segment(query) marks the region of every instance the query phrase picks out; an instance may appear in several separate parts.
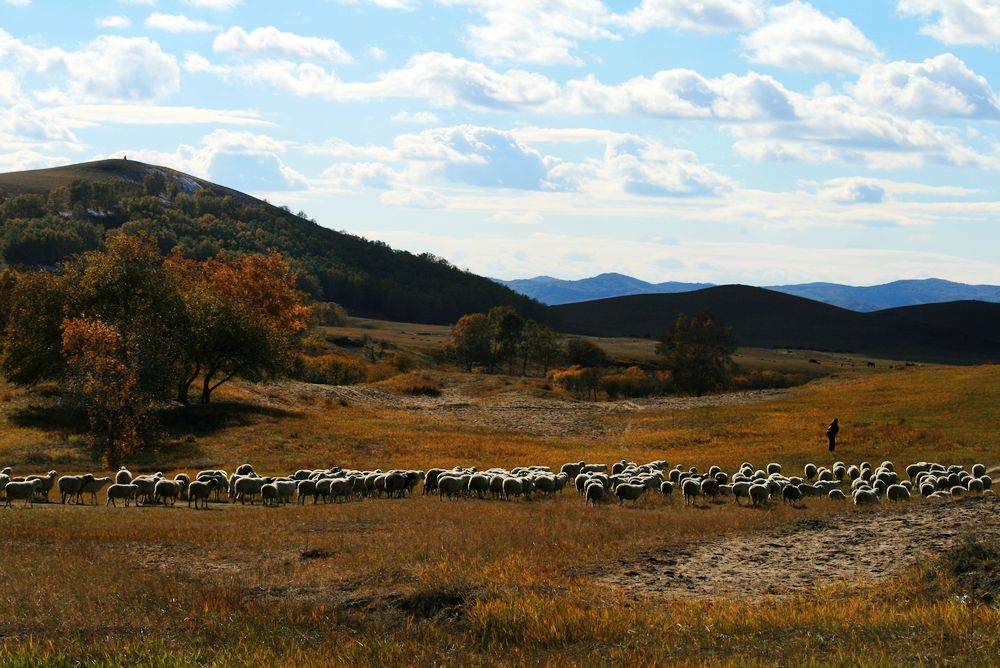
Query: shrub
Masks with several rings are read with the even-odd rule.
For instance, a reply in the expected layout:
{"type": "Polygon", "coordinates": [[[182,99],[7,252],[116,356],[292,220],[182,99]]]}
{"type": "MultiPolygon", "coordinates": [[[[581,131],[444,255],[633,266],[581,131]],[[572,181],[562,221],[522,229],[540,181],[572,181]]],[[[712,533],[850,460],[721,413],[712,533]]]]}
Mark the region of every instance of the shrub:
{"type": "Polygon", "coordinates": [[[777,389],[791,387],[805,383],[807,379],[801,374],[784,372],[770,369],[762,370],[745,370],[733,377],[732,384],[733,388],[739,390],[777,389]]]}
{"type": "Polygon", "coordinates": [[[599,369],[575,365],[567,369],[553,370],[550,374],[550,380],[573,394],[576,398],[585,398],[589,396],[596,400],[600,377],[599,369]]]}
{"type": "Polygon", "coordinates": [[[321,326],[338,327],[345,325],[348,317],[347,311],[341,306],[334,302],[321,302],[313,305],[313,317],[314,323],[321,326]]]}
{"type": "Polygon", "coordinates": [[[600,379],[600,388],[612,399],[620,397],[627,398],[647,397],[659,393],[662,389],[662,385],[656,376],[649,374],[634,365],[623,372],[602,375],[600,379]]]}
{"type": "Polygon", "coordinates": [[[432,396],[436,397],[441,395],[442,389],[439,382],[426,374],[410,373],[405,373],[393,377],[384,382],[384,386],[393,391],[403,394],[407,394],[415,396],[432,396]]]}
{"type": "Polygon", "coordinates": [[[305,382],[333,385],[348,385],[368,381],[368,368],[366,364],[358,359],[342,355],[329,354],[312,357],[300,356],[296,364],[295,377],[305,382]]]}
{"type": "Polygon", "coordinates": [[[566,342],[566,354],[567,362],[573,366],[586,367],[598,367],[608,364],[608,356],[605,350],[595,343],[586,339],[572,338],[566,342]]]}

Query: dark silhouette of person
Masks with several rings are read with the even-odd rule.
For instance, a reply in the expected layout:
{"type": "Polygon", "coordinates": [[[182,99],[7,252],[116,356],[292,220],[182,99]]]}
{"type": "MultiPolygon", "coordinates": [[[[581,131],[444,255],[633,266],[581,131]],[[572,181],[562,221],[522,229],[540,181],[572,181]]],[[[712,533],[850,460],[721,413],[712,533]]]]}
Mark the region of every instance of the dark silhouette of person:
{"type": "Polygon", "coordinates": [[[839,426],[838,419],[834,418],[826,431],[826,435],[829,441],[829,451],[834,453],[836,445],[836,437],[839,432],[839,426]]]}

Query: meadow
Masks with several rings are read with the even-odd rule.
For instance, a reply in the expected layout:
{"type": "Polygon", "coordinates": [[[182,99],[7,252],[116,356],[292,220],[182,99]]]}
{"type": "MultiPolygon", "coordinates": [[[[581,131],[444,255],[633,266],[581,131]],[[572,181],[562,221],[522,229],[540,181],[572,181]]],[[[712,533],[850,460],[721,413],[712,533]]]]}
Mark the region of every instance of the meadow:
{"type": "MultiPolygon", "coordinates": [[[[186,508],[37,505],[31,510],[0,509],[0,531],[6,547],[0,567],[0,664],[16,666],[61,665],[619,665],[986,665],[1000,663],[1000,614],[978,594],[996,586],[997,541],[971,533],[881,580],[831,577],[808,591],[782,591],[780,579],[765,577],[747,592],[707,597],[676,591],[643,592],[611,585],[605,576],[642,553],[677,554],[739,536],[752,545],[789,529],[807,530],[838,518],[891,516],[897,509],[861,509],[821,499],[754,510],[724,502],[695,509],[647,496],[638,505],[589,507],[569,489],[558,498],[529,501],[443,500],[429,496],[275,508],[214,503],[205,513],[186,508]]],[[[808,462],[830,465],[822,427],[837,415],[844,427],[836,458],[852,463],[890,459],[900,465],[922,460],[997,465],[996,427],[1000,422],[1000,367],[913,366],[880,362],[875,370],[828,355],[819,360],[825,375],[807,384],[754,397],[673,407],[653,401],[620,402],[599,409],[558,396],[540,380],[426,371],[444,388],[441,397],[391,399],[391,389],[348,392],[295,383],[220,388],[217,404],[163,410],[153,447],[127,463],[134,472],[227,468],[250,460],[261,473],[284,474],[301,467],[418,468],[459,465],[498,466],[661,459],[688,466],[782,463],[789,472],[808,462]],[[554,430],[508,418],[546,408],[569,417],[554,430]]],[[[58,469],[60,474],[100,469],[52,388],[0,387],[0,463],[23,473],[58,469]]],[[[816,354],[741,350],[741,357],[809,368],[816,354]]],[[[963,499],[980,517],[995,518],[993,499],[963,499]]],[[[418,341],[434,337],[422,329],[392,334],[418,341]]],[[[622,350],[645,355],[641,342],[620,341],[622,350]]],[[[931,518],[939,506],[915,500],[931,518]]],[[[901,553],[922,547],[904,541],[901,553]]]]}

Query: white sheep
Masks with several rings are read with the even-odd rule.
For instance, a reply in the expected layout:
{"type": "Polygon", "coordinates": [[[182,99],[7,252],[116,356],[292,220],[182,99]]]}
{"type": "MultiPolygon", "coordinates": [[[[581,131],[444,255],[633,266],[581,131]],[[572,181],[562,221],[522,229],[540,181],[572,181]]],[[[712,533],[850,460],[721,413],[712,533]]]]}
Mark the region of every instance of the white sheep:
{"type": "Polygon", "coordinates": [[[163,504],[173,506],[180,493],[180,484],[172,480],[160,479],[155,483],[154,490],[154,500],[158,502],[162,500],[163,504]]]}
{"type": "Polygon", "coordinates": [[[696,478],[688,478],[683,481],[681,488],[685,506],[694,505],[697,497],[701,494],[701,484],[696,478]]]}
{"type": "MultiPolygon", "coordinates": [[[[60,493],[61,503],[66,505],[67,499],[76,499],[77,504],[82,504],[82,495],[84,483],[84,476],[80,475],[65,475],[58,478],[57,485],[60,493]]],[[[94,477],[89,474],[85,474],[92,479],[94,477]]]]}
{"type": "Polygon", "coordinates": [[[97,504],[97,500],[96,496],[98,492],[111,482],[111,478],[106,476],[104,477],[96,478],[89,474],[84,476],[84,481],[81,493],[89,493],[91,496],[91,502],[95,505],[97,504]]]}
{"type": "Polygon", "coordinates": [[[604,501],[607,493],[605,488],[600,482],[591,482],[586,486],[585,493],[585,505],[590,504],[596,507],[598,501],[604,501]]]}
{"type": "Polygon", "coordinates": [[[905,486],[898,484],[892,484],[886,490],[886,497],[890,502],[903,501],[908,501],[911,497],[910,493],[905,486]]]}
{"type": "Polygon", "coordinates": [[[124,499],[125,503],[125,507],[129,507],[129,500],[133,501],[138,505],[138,497],[140,493],[140,487],[134,483],[124,484],[119,484],[115,483],[107,488],[107,500],[106,505],[117,506],[115,499],[124,499]]]}
{"type": "Polygon", "coordinates": [[[623,505],[625,500],[630,500],[636,502],[641,498],[646,489],[644,485],[626,484],[619,484],[615,490],[616,495],[619,499],[619,505],[623,505]]]}
{"type": "Polygon", "coordinates": [[[23,507],[29,507],[33,505],[33,501],[41,482],[39,478],[29,480],[8,482],[5,487],[6,499],[4,507],[11,507],[11,501],[23,499],[24,501],[23,507]]]}
{"type": "Polygon", "coordinates": [[[767,485],[758,483],[750,486],[748,490],[748,494],[753,506],[758,506],[763,503],[766,503],[770,497],[771,491],[767,485]]]}
{"type": "Polygon", "coordinates": [[[115,475],[115,484],[127,485],[132,483],[132,475],[130,471],[123,465],[115,475]]]}
{"type": "Polygon", "coordinates": [[[188,507],[191,507],[192,500],[194,503],[194,507],[197,511],[199,501],[201,501],[203,510],[208,508],[208,500],[214,490],[218,484],[217,480],[213,478],[207,479],[197,479],[191,482],[188,488],[188,507]]]}

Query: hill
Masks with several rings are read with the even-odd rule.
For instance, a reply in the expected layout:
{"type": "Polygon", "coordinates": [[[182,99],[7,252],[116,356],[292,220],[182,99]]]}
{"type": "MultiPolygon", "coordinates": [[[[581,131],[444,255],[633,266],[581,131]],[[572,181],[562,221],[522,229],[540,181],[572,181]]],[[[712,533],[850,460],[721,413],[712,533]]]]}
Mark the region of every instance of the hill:
{"type": "Polygon", "coordinates": [[[511,305],[527,317],[546,321],[550,316],[544,306],[486,278],[456,268],[442,258],[393,249],[386,244],[324,227],[283,207],[277,207],[249,195],[172,169],[129,160],[106,160],[47,169],[0,174],[0,252],[9,264],[51,266],[74,254],[100,246],[105,231],[116,228],[154,236],[165,254],[177,249],[187,256],[205,258],[222,251],[233,254],[279,252],[289,258],[300,275],[299,287],[318,299],[336,301],[356,315],[422,323],[451,323],[465,313],[487,310],[496,305],[511,305]],[[147,195],[144,181],[151,175],[162,178],[163,188],[155,196],[147,195]]]}
{"type": "Polygon", "coordinates": [[[693,314],[704,309],[733,328],[740,345],[769,348],[790,348],[850,352],[887,358],[954,363],[1000,362],[1000,304],[973,302],[911,307],[868,313],[860,313],[799,297],[761,288],[738,285],[727,285],[687,293],[629,296],[564,305],[554,307],[568,331],[597,336],[630,336],[657,338],[666,332],[679,313],[693,314]]]}
{"type": "MultiPolygon", "coordinates": [[[[974,300],[1000,303],[1000,286],[986,285],[971,285],[932,278],[919,280],[903,280],[872,286],[854,286],[823,282],[770,286],[765,288],[862,312],[869,312],[896,307],[964,300],[974,300]]],[[[668,294],[698,290],[715,286],[709,283],[694,283],[674,282],[652,283],[618,273],[607,273],[585,279],[567,280],[547,276],[498,282],[546,304],[555,305],[637,294],[668,294]]]]}

